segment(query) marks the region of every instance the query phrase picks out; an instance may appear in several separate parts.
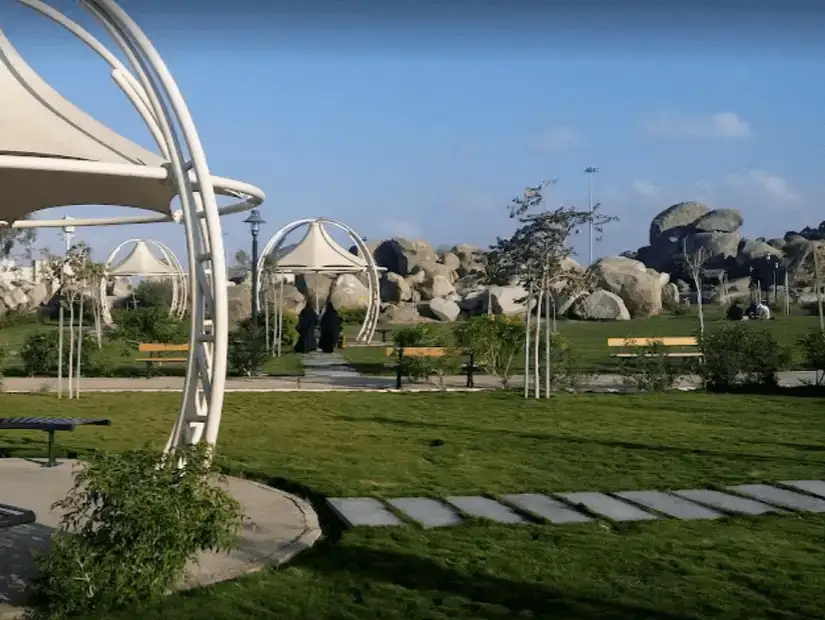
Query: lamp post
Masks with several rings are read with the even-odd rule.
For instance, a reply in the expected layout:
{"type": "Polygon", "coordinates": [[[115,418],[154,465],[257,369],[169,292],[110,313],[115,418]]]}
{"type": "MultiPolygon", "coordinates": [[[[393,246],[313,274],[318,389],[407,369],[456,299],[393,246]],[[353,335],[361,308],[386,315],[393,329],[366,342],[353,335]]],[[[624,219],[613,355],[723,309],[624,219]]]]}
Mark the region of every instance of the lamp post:
{"type": "Polygon", "coordinates": [[[72,219],[71,216],[64,216],[63,220],[67,222],[62,228],[63,235],[66,245],[66,253],[68,253],[72,246],[72,238],[76,230],[75,226],[68,223],[72,219]]]}
{"type": "Polygon", "coordinates": [[[591,218],[588,224],[589,240],[589,261],[588,265],[593,265],[593,223],[592,218],[594,206],[593,201],[593,175],[599,171],[599,169],[591,166],[585,169],[585,171],[588,175],[588,199],[589,211],[591,218]]]}
{"type": "Polygon", "coordinates": [[[261,216],[257,209],[253,209],[243,223],[249,224],[252,240],[252,256],[251,260],[252,274],[252,288],[251,297],[252,323],[253,329],[257,329],[258,325],[259,312],[258,285],[258,271],[257,267],[258,259],[258,241],[261,225],[266,223],[261,216]]]}

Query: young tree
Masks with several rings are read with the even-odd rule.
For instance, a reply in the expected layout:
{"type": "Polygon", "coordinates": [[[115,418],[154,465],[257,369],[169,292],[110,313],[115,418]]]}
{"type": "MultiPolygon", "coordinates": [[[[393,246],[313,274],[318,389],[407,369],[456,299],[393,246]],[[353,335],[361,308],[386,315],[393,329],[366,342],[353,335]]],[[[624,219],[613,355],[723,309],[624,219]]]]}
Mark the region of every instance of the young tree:
{"type": "Polygon", "coordinates": [[[697,302],[700,334],[704,335],[703,300],[702,293],[703,279],[702,277],[705,263],[707,258],[703,247],[695,248],[688,248],[687,239],[683,239],[681,260],[689,274],[696,288],[697,294],[697,302]]]}
{"type": "MultiPolygon", "coordinates": [[[[527,291],[527,310],[525,318],[525,397],[529,396],[529,381],[532,352],[533,363],[534,397],[540,399],[539,365],[540,359],[539,350],[542,304],[565,277],[569,277],[568,261],[575,252],[568,242],[582,227],[591,223],[596,233],[601,233],[605,224],[618,219],[602,215],[597,208],[583,212],[572,206],[564,206],[547,210],[544,195],[546,187],[555,184],[552,179],[526,188],[522,196],[513,199],[508,208],[510,218],[517,220],[520,225],[510,238],[498,238],[491,251],[497,254],[500,272],[519,282],[527,291]],[[531,331],[531,316],[533,307],[538,307],[535,326],[531,331]]],[[[551,354],[545,350],[545,383],[549,383],[551,354]]],[[[546,349],[550,346],[550,321],[545,319],[546,349]]],[[[549,386],[545,384],[545,397],[549,397],[549,386]]]]}
{"type": "Polygon", "coordinates": [[[15,250],[22,250],[25,255],[30,258],[33,244],[36,240],[36,230],[32,228],[15,229],[0,222],[0,259],[11,257],[15,250]]]}

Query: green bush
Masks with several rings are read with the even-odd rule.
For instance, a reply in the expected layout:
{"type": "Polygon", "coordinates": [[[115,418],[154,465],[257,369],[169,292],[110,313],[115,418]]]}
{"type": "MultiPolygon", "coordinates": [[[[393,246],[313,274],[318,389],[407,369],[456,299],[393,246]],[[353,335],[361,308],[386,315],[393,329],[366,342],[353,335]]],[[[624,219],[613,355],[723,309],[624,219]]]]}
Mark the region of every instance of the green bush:
{"type": "Polygon", "coordinates": [[[797,340],[802,352],[804,367],[808,370],[816,371],[817,375],[816,380],[816,385],[821,386],[825,381],[825,334],[820,329],[816,328],[797,340]]]}
{"type": "Polygon", "coordinates": [[[769,388],[776,387],[778,383],[777,373],[785,367],[790,360],[790,351],[779,346],[769,331],[746,322],[734,322],[721,325],[698,336],[698,341],[703,356],[702,363],[698,365],[698,371],[707,389],[715,391],[726,391],[740,387],[752,387],[769,388]]]}
{"type": "Polygon", "coordinates": [[[668,347],[657,340],[645,346],[634,347],[634,352],[638,356],[630,358],[622,358],[620,362],[620,371],[626,383],[642,391],[659,392],[671,389],[676,379],[686,370],[684,360],[679,360],[668,356],[668,347]]]}
{"type": "Polygon", "coordinates": [[[366,309],[360,308],[343,308],[341,309],[336,309],[343,324],[350,324],[361,325],[365,321],[366,315],[366,309]]]}
{"type": "Polygon", "coordinates": [[[164,308],[168,311],[172,304],[173,292],[173,284],[169,281],[147,280],[143,280],[133,289],[132,296],[138,308],[164,308]]]}
{"type": "Polygon", "coordinates": [[[251,319],[246,319],[240,323],[236,329],[229,334],[228,365],[231,371],[238,374],[249,376],[255,371],[260,369],[264,361],[269,357],[269,353],[266,349],[266,331],[264,325],[253,326],[251,319]]]}
{"type": "Polygon", "coordinates": [[[114,454],[96,454],[74,476],[74,485],[65,499],[54,505],[65,513],[60,526],[53,536],[51,552],[36,558],[38,573],[29,586],[28,601],[36,620],[59,620],[79,615],[103,614],[159,599],[181,582],[187,563],[206,550],[229,551],[235,543],[242,521],[241,507],[228,493],[217,486],[209,458],[209,448],[202,444],[165,456],[154,450],[146,449],[114,454]],[[177,467],[181,457],[186,465],[177,467]]]}
{"type": "Polygon", "coordinates": [[[439,357],[403,357],[401,371],[412,382],[425,381],[434,375],[438,375],[442,388],[445,375],[460,367],[460,351],[454,351],[454,344],[450,333],[433,325],[423,324],[401,328],[392,335],[395,346],[401,348],[424,347],[439,347],[448,349],[446,355],[439,357]]]}
{"type": "MultiPolygon", "coordinates": [[[[579,359],[570,342],[558,333],[550,333],[550,361],[549,368],[550,390],[555,391],[559,389],[574,388],[579,384],[582,378],[580,371],[579,359]]],[[[546,358],[546,336],[542,334],[539,346],[540,358],[540,376],[541,386],[545,385],[547,369],[546,358]]]]}
{"type": "Polygon", "coordinates": [[[188,342],[190,325],[187,319],[182,320],[170,315],[168,308],[159,307],[139,308],[131,310],[117,310],[112,313],[115,326],[113,333],[114,338],[135,342],[147,342],[167,344],[180,344],[188,342]]]}
{"type": "Polygon", "coordinates": [[[516,355],[523,350],[525,335],[525,325],[522,320],[498,315],[485,315],[472,318],[455,326],[454,334],[457,346],[474,354],[475,362],[488,373],[497,377],[503,387],[507,387],[512,376],[512,365],[516,355]]]}
{"type": "MultiPolygon", "coordinates": [[[[20,356],[23,363],[24,372],[29,376],[56,376],[58,367],[59,341],[59,330],[51,330],[29,334],[20,350],[20,356]]],[[[81,370],[89,365],[90,355],[98,347],[94,335],[87,331],[84,335],[83,344],[81,351],[81,370]]],[[[64,376],[68,375],[70,346],[69,339],[69,330],[65,328],[63,347],[63,372],[64,376]]],[[[75,350],[73,364],[76,363],[77,350],[75,350]]]]}
{"type": "Polygon", "coordinates": [[[10,353],[9,349],[6,343],[0,342],[0,390],[1,392],[4,386],[5,371],[5,367],[8,362],[9,357],[10,353]]]}

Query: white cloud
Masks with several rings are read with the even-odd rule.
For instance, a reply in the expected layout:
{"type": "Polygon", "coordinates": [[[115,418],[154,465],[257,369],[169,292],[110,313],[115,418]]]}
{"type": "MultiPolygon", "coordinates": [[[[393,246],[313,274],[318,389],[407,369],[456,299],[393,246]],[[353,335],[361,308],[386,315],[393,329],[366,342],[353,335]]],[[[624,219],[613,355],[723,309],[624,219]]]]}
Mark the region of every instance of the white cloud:
{"type": "Polygon", "coordinates": [[[658,198],[660,194],[659,189],[650,181],[643,179],[632,181],[631,188],[636,194],[644,197],[654,199],[658,198]]]}
{"type": "Polygon", "coordinates": [[[751,125],[734,112],[721,112],[712,114],[708,116],[690,116],[675,112],[662,112],[640,124],[644,132],[651,136],[662,138],[699,138],[722,139],[735,139],[749,137],[752,133],[751,125]]]}
{"type": "Polygon", "coordinates": [[[586,143],[585,139],[575,130],[566,126],[560,125],[552,128],[542,134],[533,142],[532,147],[535,151],[545,152],[566,150],[582,146],[586,143]]]}
{"type": "Polygon", "coordinates": [[[733,189],[749,194],[760,193],[784,204],[794,204],[800,202],[800,194],[792,188],[786,179],[780,175],[763,170],[752,169],[744,172],[729,174],[725,179],[727,184],[733,189]]]}

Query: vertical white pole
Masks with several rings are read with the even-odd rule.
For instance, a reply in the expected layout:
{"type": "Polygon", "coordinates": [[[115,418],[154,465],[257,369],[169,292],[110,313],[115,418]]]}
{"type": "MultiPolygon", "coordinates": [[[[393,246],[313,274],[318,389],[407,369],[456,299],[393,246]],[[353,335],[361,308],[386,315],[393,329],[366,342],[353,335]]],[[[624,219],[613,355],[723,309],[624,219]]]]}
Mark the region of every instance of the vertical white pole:
{"type": "Polygon", "coordinates": [[[68,395],[69,399],[73,399],[73,384],[74,362],[74,293],[71,293],[69,297],[69,346],[68,387],[69,385],[68,395]]]}
{"type": "Polygon", "coordinates": [[[81,366],[83,339],[83,332],[84,320],[83,316],[84,306],[84,297],[81,293],[80,300],[78,326],[78,334],[77,357],[75,376],[75,395],[78,399],[80,395],[80,386],[81,366]]]}

